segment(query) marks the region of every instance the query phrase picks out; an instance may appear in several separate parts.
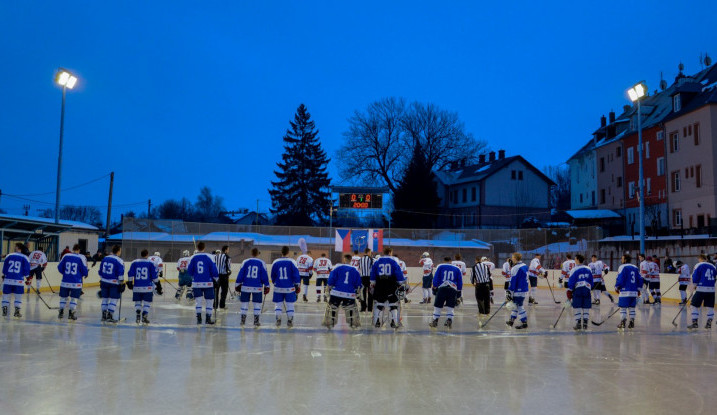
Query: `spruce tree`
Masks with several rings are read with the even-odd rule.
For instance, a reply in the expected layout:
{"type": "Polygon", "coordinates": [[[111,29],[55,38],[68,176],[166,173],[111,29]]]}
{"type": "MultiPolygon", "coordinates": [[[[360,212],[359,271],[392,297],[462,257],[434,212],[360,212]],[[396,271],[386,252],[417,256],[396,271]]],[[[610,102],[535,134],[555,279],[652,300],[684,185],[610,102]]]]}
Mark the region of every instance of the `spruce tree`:
{"type": "Polygon", "coordinates": [[[392,215],[393,226],[399,228],[431,228],[435,226],[440,200],[438,196],[433,173],[420,144],[416,143],[410,162],[405,170],[393,197],[394,211],[392,215]]]}
{"type": "Polygon", "coordinates": [[[325,225],[328,221],[329,209],[331,201],[329,188],[330,182],[327,169],[329,160],[319,141],[317,129],[305,105],[301,103],[283,138],[284,142],[284,151],[281,162],[277,163],[278,170],[274,171],[278,181],[272,181],[273,188],[269,191],[272,201],[272,213],[276,215],[276,223],[280,225],[308,226],[317,225],[325,225]]]}

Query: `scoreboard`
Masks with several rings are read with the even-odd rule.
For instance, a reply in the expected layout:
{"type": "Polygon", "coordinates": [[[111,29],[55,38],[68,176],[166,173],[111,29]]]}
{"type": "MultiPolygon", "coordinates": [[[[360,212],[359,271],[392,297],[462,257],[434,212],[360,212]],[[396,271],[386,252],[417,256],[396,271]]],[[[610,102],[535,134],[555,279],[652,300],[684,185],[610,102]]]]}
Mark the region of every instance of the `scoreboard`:
{"type": "Polygon", "coordinates": [[[381,193],[339,193],[339,208],[368,209],[381,209],[383,196],[381,193]]]}

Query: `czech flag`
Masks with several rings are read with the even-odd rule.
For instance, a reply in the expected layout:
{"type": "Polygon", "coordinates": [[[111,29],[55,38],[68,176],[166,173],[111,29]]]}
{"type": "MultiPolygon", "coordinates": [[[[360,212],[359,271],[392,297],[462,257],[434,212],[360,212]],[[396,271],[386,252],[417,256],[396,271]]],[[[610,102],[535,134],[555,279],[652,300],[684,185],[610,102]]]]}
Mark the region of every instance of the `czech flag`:
{"type": "Polygon", "coordinates": [[[347,229],[336,229],[335,244],[335,251],[340,252],[351,252],[351,230],[347,229]]]}

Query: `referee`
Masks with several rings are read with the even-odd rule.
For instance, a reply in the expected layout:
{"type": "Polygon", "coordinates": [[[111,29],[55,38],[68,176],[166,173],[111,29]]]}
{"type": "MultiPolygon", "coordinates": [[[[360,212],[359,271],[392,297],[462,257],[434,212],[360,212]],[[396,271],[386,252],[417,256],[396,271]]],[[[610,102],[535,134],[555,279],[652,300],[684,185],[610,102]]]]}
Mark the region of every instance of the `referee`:
{"type": "Polygon", "coordinates": [[[361,313],[366,311],[373,312],[373,294],[369,291],[371,270],[374,262],[374,260],[371,256],[371,248],[366,248],[364,252],[364,256],[360,258],[358,267],[362,282],[362,289],[360,301],[361,303],[361,313]]]}
{"type": "Polygon", "coordinates": [[[476,257],[476,263],[472,269],[471,281],[475,286],[475,296],[477,301],[479,312],[481,316],[490,314],[490,270],[487,264],[482,263],[480,257],[476,257]]]}
{"type": "Polygon", "coordinates": [[[229,275],[231,274],[231,258],[227,255],[228,247],[226,244],[222,248],[220,253],[216,255],[216,263],[218,271],[218,282],[215,286],[214,310],[219,308],[224,309],[226,308],[226,299],[228,292],[229,275]]]}

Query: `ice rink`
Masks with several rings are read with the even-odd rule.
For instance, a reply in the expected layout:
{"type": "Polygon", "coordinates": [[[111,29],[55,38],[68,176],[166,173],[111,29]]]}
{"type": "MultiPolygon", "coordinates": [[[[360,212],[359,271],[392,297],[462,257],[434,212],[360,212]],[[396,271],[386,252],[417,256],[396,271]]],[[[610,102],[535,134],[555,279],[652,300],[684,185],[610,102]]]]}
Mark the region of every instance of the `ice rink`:
{"type": "MultiPolygon", "coordinates": [[[[34,294],[24,296],[23,319],[3,318],[0,322],[0,414],[256,414],[323,414],[327,413],[412,414],[522,413],[527,414],[641,414],[714,413],[717,402],[717,360],[714,334],[704,329],[689,333],[685,327],[689,316],[682,314],[677,329],[670,324],[679,308],[674,304],[638,307],[637,326],[632,332],[618,333],[619,313],[599,327],[592,325],[586,333],[573,333],[570,308],[555,329],[549,328],[561,312],[546,289],[539,292],[539,305],[528,307],[529,329],[523,332],[507,328],[503,310],[484,330],[478,331],[472,286],[465,291],[466,303],[457,310],[453,330],[428,328],[432,306],[420,305],[420,288],[410,295],[412,302],[403,308],[404,329],[370,329],[364,316],[362,329],[350,331],[342,320],[332,332],[320,326],[325,304],[297,302],[296,328],[274,328],[273,304],[266,303],[261,328],[239,328],[239,302],[231,301],[215,327],[196,327],[193,305],[175,303],[172,289],[165,284],[166,295],[156,298],[148,326],[135,326],[133,305],[125,292],[122,313],[128,320],[114,327],[101,324],[96,288],[86,288],[76,322],[59,321],[34,294]]],[[[605,297],[602,305],[590,315],[597,323],[613,309],[605,297]]],[[[58,306],[58,296],[42,293],[51,306],[58,306]]],[[[497,289],[496,304],[503,299],[503,289],[497,289]]],[[[564,299],[563,289],[555,294],[564,299]]]]}

